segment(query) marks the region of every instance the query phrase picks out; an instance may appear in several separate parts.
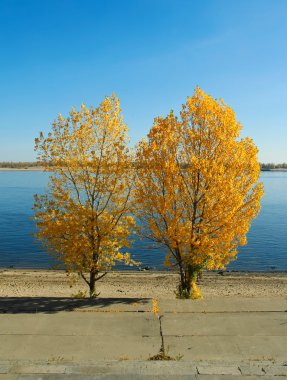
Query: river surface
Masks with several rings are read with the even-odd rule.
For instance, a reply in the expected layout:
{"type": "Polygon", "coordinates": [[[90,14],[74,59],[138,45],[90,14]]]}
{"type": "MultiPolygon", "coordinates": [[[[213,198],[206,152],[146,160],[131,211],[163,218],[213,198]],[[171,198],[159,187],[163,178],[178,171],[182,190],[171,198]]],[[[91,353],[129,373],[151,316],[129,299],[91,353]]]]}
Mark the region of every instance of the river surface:
{"type": "MultiPolygon", "coordinates": [[[[0,171],[0,268],[52,268],[56,263],[39,243],[35,243],[33,235],[35,228],[33,220],[33,194],[44,194],[48,179],[48,174],[38,171],[32,172],[0,171]]],[[[243,247],[239,247],[239,252],[237,260],[228,265],[227,269],[242,271],[287,271],[287,172],[262,172],[261,177],[265,190],[265,195],[262,201],[262,208],[259,216],[254,220],[247,236],[248,244],[243,247]]],[[[147,266],[159,270],[163,269],[164,251],[149,241],[136,239],[130,252],[135,259],[142,262],[141,267],[147,266]]],[[[125,269],[121,265],[117,269],[125,269]]],[[[129,270],[138,268],[125,268],[129,270]]]]}

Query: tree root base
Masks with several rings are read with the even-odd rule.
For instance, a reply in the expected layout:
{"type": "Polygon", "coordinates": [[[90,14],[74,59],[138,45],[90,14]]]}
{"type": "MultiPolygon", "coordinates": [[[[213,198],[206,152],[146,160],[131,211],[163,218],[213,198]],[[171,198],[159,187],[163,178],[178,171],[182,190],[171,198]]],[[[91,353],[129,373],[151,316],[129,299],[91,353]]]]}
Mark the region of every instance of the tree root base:
{"type": "Polygon", "coordinates": [[[159,352],[159,353],[153,356],[149,357],[150,358],[147,360],[153,361],[160,360],[173,361],[177,359],[173,358],[170,356],[162,352],[159,352]]]}

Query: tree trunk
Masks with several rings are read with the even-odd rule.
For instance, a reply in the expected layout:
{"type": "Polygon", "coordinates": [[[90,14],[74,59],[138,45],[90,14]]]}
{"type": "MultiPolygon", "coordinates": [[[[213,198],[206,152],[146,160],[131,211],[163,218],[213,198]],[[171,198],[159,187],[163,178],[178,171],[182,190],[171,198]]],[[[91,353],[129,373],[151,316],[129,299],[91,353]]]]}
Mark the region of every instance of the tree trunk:
{"type": "Polygon", "coordinates": [[[180,281],[178,287],[178,289],[176,293],[176,297],[181,299],[182,298],[188,298],[187,294],[188,292],[186,286],[186,275],[183,261],[182,260],[179,248],[176,248],[175,252],[176,252],[177,261],[179,270],[180,277],[180,281]]]}
{"type": "Polygon", "coordinates": [[[196,282],[198,273],[198,270],[193,267],[192,265],[188,265],[184,270],[180,265],[180,283],[178,288],[178,292],[177,294],[178,298],[187,299],[191,298],[194,299],[202,298],[199,288],[196,286],[196,282]]]}
{"type": "Polygon", "coordinates": [[[93,298],[95,295],[95,288],[96,278],[97,272],[92,270],[90,271],[90,275],[89,288],[90,298],[93,298]]]}
{"type": "Polygon", "coordinates": [[[189,272],[186,268],[183,268],[182,263],[179,267],[180,271],[180,284],[179,282],[177,297],[185,299],[186,298],[190,298],[191,282],[189,272]]]}

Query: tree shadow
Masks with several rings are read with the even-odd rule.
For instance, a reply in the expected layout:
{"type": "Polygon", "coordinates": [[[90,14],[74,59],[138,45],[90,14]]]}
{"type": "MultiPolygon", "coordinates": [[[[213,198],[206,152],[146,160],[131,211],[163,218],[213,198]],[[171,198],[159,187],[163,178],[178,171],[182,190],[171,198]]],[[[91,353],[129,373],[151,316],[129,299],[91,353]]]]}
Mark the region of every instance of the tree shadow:
{"type": "Polygon", "coordinates": [[[147,298],[106,298],[84,299],[57,297],[0,297],[0,314],[34,313],[55,313],[63,311],[73,311],[78,308],[82,310],[89,309],[105,311],[109,311],[110,306],[113,311],[126,311],[125,309],[121,309],[121,306],[135,305],[138,308],[131,311],[144,311],[143,306],[149,304],[147,303],[151,300],[147,298]]]}

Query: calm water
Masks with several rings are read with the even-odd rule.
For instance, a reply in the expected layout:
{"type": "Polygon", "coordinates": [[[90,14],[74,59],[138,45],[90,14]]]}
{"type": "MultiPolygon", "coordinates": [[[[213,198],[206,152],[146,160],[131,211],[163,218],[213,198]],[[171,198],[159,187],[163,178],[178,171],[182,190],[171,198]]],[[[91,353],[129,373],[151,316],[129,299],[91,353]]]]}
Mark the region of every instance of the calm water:
{"type": "MultiPolygon", "coordinates": [[[[50,268],[56,263],[43,249],[39,243],[35,244],[32,234],[35,230],[34,224],[32,220],[33,194],[38,193],[44,193],[49,174],[40,172],[0,172],[0,267],[31,268],[50,268]]],[[[287,172],[263,172],[261,178],[265,188],[265,195],[262,202],[262,209],[260,215],[253,223],[248,236],[248,245],[240,248],[237,260],[229,265],[227,269],[234,270],[267,271],[287,271],[287,172]]],[[[135,241],[131,253],[133,257],[142,262],[142,266],[149,266],[159,269],[163,269],[162,264],[165,253],[160,249],[156,248],[152,242],[146,241],[135,241]]]]}

